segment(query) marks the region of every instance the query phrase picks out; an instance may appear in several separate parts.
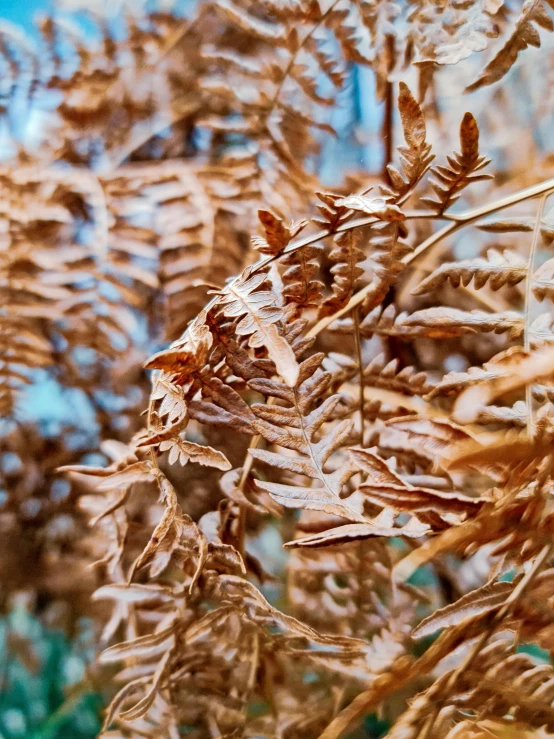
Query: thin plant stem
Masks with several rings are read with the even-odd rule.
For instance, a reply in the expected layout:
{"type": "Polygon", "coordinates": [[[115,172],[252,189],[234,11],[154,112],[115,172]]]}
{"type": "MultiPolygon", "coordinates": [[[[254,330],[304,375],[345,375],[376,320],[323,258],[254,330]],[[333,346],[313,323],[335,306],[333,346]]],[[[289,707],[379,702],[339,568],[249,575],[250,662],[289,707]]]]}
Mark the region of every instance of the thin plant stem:
{"type": "MultiPolygon", "coordinates": [[[[532,242],[528,260],[525,288],[524,321],[524,350],[529,353],[531,347],[530,334],[530,308],[532,301],[533,272],[536,253],[540,235],[541,222],[548,193],[546,193],[541,196],[537,211],[534,228],[532,242]]],[[[526,405],[527,433],[531,438],[534,434],[534,422],[532,406],[533,400],[531,386],[528,382],[526,386],[526,405]]]]}
{"type": "MultiPolygon", "coordinates": [[[[389,78],[386,83],[385,106],[384,117],[382,129],[382,137],[384,144],[383,177],[388,182],[388,176],[387,167],[393,161],[394,147],[394,111],[395,107],[394,92],[394,82],[389,78]]],[[[385,47],[387,72],[389,76],[394,67],[396,50],[395,47],[395,37],[390,34],[385,37],[385,47]]]]}
{"type": "Polygon", "coordinates": [[[364,445],[365,416],[364,401],[364,387],[363,364],[361,345],[359,311],[359,307],[356,307],[353,311],[353,316],[355,331],[354,331],[358,370],[359,374],[359,403],[360,425],[360,444],[363,449],[364,445]]]}

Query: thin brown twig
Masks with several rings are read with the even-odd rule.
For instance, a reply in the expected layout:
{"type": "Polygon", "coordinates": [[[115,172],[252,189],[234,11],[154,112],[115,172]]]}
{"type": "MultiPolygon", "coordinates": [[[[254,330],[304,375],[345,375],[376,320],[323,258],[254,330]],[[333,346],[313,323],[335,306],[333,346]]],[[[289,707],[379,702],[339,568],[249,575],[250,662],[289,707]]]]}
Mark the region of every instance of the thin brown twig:
{"type": "Polygon", "coordinates": [[[357,358],[359,381],[359,403],[360,425],[360,444],[363,449],[364,446],[365,415],[364,402],[364,386],[363,363],[360,332],[359,307],[358,305],[353,311],[355,345],[357,358]]]}

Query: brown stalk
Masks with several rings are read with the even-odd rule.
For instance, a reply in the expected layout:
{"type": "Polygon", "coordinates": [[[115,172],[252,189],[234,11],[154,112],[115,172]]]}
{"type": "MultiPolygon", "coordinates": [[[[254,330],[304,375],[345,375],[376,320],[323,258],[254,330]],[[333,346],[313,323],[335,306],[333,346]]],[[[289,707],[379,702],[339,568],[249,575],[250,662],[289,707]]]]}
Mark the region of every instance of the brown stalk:
{"type": "MultiPolygon", "coordinates": [[[[540,236],[540,230],[541,222],[548,193],[541,195],[537,211],[534,228],[531,247],[528,259],[527,274],[525,284],[524,325],[524,348],[528,353],[531,349],[529,328],[530,320],[530,308],[532,300],[533,272],[534,265],[537,248],[540,236]]],[[[527,432],[530,437],[534,436],[533,404],[531,385],[527,383],[526,388],[526,396],[527,432]]]]}

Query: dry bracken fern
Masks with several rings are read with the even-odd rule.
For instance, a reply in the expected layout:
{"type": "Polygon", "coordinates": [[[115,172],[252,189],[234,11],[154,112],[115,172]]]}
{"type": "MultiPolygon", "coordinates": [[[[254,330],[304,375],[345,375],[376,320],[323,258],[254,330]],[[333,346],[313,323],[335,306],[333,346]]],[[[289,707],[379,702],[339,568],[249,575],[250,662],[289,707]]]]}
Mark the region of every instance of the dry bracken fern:
{"type": "MultiPolygon", "coordinates": [[[[380,709],[396,739],[452,739],[554,728],[553,598],[554,365],[552,219],[545,207],[554,179],[530,185],[522,172],[510,179],[497,161],[498,186],[483,171],[496,151],[470,112],[452,134],[438,103],[436,77],[468,57],[485,67],[469,91],[497,82],[552,23],[543,3],[529,0],[520,9],[495,2],[261,2],[202,2],[189,18],[162,8],[121,16],[118,30],[97,16],[95,45],[67,16],[45,20],[40,28],[44,48],[37,52],[9,27],[0,26],[0,55],[22,105],[52,104],[49,141],[32,153],[7,126],[13,156],[0,173],[0,410],[6,421],[0,469],[7,494],[0,521],[10,555],[1,560],[7,595],[23,586],[11,570],[35,562],[27,587],[73,601],[76,613],[94,603],[104,673],[113,685],[101,737],[338,739],[380,709]],[[325,190],[317,175],[337,130],[333,112],[368,68],[384,106],[382,177],[355,173],[325,190]],[[64,397],[79,398],[92,413],[87,436],[69,424],[55,431],[21,416],[21,403],[46,376],[64,397]],[[418,90],[399,79],[406,63],[418,78],[418,90]]],[[[477,116],[488,134],[492,106],[477,116]]]]}

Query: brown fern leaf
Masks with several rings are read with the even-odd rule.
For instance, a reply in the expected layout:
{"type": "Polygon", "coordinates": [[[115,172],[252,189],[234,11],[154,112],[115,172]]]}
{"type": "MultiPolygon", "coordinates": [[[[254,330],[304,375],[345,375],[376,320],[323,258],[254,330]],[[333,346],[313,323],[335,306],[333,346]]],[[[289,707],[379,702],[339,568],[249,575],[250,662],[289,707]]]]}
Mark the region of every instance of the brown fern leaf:
{"type": "Polygon", "coordinates": [[[430,616],[422,620],[412,633],[413,638],[421,638],[429,635],[440,629],[457,625],[468,619],[474,618],[495,610],[504,604],[515,586],[509,582],[493,582],[485,585],[472,591],[454,603],[437,610],[430,616]]]}
{"type": "Polygon", "coordinates": [[[220,294],[218,303],[224,305],[223,314],[227,317],[239,319],[236,325],[236,332],[240,335],[249,336],[249,346],[254,347],[265,346],[271,359],[275,362],[277,370],[290,386],[294,386],[298,376],[298,366],[292,350],[287,342],[279,333],[274,323],[281,319],[281,313],[275,305],[275,297],[273,292],[267,290],[259,291],[258,288],[267,282],[267,275],[263,272],[251,274],[247,271],[239,280],[231,282],[224,292],[220,294]]]}
{"type": "Polygon", "coordinates": [[[402,319],[401,325],[408,327],[420,327],[424,336],[435,339],[450,338],[470,333],[485,332],[493,332],[497,334],[508,333],[510,339],[514,339],[521,335],[523,328],[522,316],[514,311],[506,311],[502,313],[490,314],[479,310],[465,311],[449,307],[437,307],[416,311],[402,319]]]}
{"type": "MultiPolygon", "coordinates": [[[[425,329],[417,326],[406,325],[405,321],[408,316],[407,312],[398,313],[394,305],[390,304],[385,308],[379,305],[372,309],[365,317],[360,325],[360,332],[362,337],[368,339],[375,335],[380,336],[391,336],[416,337],[425,335],[425,329]]],[[[353,322],[351,318],[346,319],[342,319],[334,324],[333,329],[338,333],[351,333],[353,330],[353,322]]]]}
{"type": "Polygon", "coordinates": [[[421,198],[421,202],[442,214],[454,204],[459,197],[460,192],[469,185],[474,182],[490,179],[492,175],[484,174],[475,174],[491,163],[487,158],[479,154],[479,131],[476,120],[471,113],[465,113],[460,125],[460,141],[461,151],[447,158],[448,166],[438,165],[432,168],[431,172],[436,179],[430,181],[437,198],[421,198]]]}
{"type": "Polygon", "coordinates": [[[412,367],[404,367],[398,370],[398,359],[393,359],[389,362],[386,361],[384,354],[380,354],[369,363],[363,372],[364,382],[373,387],[382,387],[388,390],[405,393],[408,395],[421,395],[429,391],[431,384],[425,372],[418,372],[412,367]]]}
{"type": "MultiPolygon", "coordinates": [[[[351,449],[350,451],[356,461],[368,478],[358,489],[373,502],[385,508],[389,507],[398,512],[407,513],[418,513],[431,511],[440,515],[455,514],[477,513],[483,502],[461,495],[453,493],[447,493],[412,486],[390,470],[385,462],[373,452],[363,449],[351,449]]],[[[423,522],[429,523],[423,516],[423,522]]]]}
{"type": "Polygon", "coordinates": [[[483,231],[493,233],[506,233],[533,232],[535,219],[531,217],[504,217],[502,218],[484,219],[476,222],[476,227],[483,231]]]}
{"type": "Polygon", "coordinates": [[[297,388],[291,389],[271,381],[252,381],[251,387],[266,395],[272,395],[286,402],[288,406],[253,405],[253,410],[260,419],[257,426],[259,432],[267,441],[298,453],[299,457],[258,449],[251,449],[250,453],[255,459],[285,472],[291,472],[316,480],[321,484],[319,488],[257,480],[257,486],[270,494],[273,499],[286,507],[320,511],[347,519],[356,523],[290,542],[287,546],[327,546],[332,544],[378,536],[421,536],[429,531],[428,527],[413,516],[405,526],[395,527],[393,511],[389,508],[372,520],[363,515],[363,488],[347,497],[341,493],[348,482],[357,471],[357,465],[350,461],[332,472],[326,472],[325,468],[332,455],[348,442],[352,434],[352,421],[344,420],[329,431],[321,430],[341,398],[332,394],[318,407],[313,404],[331,383],[330,373],[316,373],[323,356],[315,355],[300,365],[300,382],[297,388]],[[318,431],[322,438],[315,439],[318,431]]]}
{"type": "Polygon", "coordinates": [[[281,263],[287,267],[283,275],[283,295],[287,304],[293,304],[297,311],[316,307],[321,303],[322,297],[323,283],[315,277],[319,271],[319,265],[317,259],[321,257],[321,245],[309,245],[296,250],[282,259],[281,263]]]}
{"type": "Polygon", "coordinates": [[[441,380],[431,391],[427,396],[427,400],[439,396],[447,396],[456,395],[465,389],[479,383],[490,381],[501,375],[514,370],[521,361],[528,355],[521,347],[513,347],[498,354],[493,357],[481,367],[471,367],[465,372],[453,372],[445,374],[441,380]]]}
{"type": "Polygon", "coordinates": [[[370,386],[383,388],[411,395],[421,395],[430,392],[432,384],[425,372],[417,372],[413,366],[409,366],[398,369],[399,362],[397,358],[387,362],[384,354],[380,354],[367,365],[363,371],[364,382],[370,386]]]}
{"type": "Polygon", "coordinates": [[[325,531],[288,542],[284,546],[289,549],[300,547],[305,548],[317,548],[348,544],[358,541],[363,541],[374,537],[381,538],[401,537],[412,538],[420,538],[430,534],[433,530],[414,516],[404,525],[396,526],[394,522],[394,512],[389,509],[383,509],[382,513],[366,523],[348,524],[329,529],[325,531]]]}
{"type": "Polygon", "coordinates": [[[321,215],[320,217],[313,218],[312,221],[320,225],[327,230],[334,233],[347,219],[350,215],[350,208],[338,205],[337,202],[343,199],[342,195],[332,193],[316,191],[316,195],[323,204],[317,204],[316,206],[321,215]]]}
{"type": "Polygon", "coordinates": [[[477,413],[477,422],[483,425],[492,424],[500,424],[513,425],[522,428],[526,426],[528,417],[527,406],[524,401],[518,401],[512,406],[488,406],[477,413]]]}
{"type": "MultiPolygon", "coordinates": [[[[411,396],[418,395],[430,394],[434,385],[425,372],[417,372],[413,366],[409,366],[399,369],[399,362],[397,358],[387,361],[384,353],[380,353],[367,364],[362,373],[364,384],[369,387],[379,388],[411,396]]],[[[355,377],[358,370],[355,362],[344,356],[334,354],[331,359],[341,366],[341,377],[343,381],[355,377]]]]}
{"type": "MultiPolygon", "coordinates": [[[[428,335],[427,330],[423,325],[413,325],[408,323],[409,313],[405,311],[398,313],[394,305],[390,304],[385,308],[379,305],[371,310],[366,316],[360,325],[360,333],[363,338],[369,339],[373,336],[415,338],[428,335]]],[[[336,322],[332,329],[338,333],[352,333],[354,326],[352,319],[348,318],[336,322]]]]}
{"type": "MultiPolygon", "coordinates": [[[[486,66],[477,80],[467,87],[466,91],[473,91],[481,87],[495,83],[499,80],[509,71],[516,61],[519,54],[530,46],[540,47],[540,36],[533,23],[551,33],[554,29],[554,25],[544,6],[543,0],[526,0],[512,32],[503,46],[486,66]]],[[[548,0],[548,6],[553,7],[552,3],[548,0]]]]}
{"type": "Polygon", "coordinates": [[[342,421],[327,432],[323,428],[340,400],[338,395],[329,396],[319,407],[316,403],[331,383],[332,377],[330,373],[317,371],[324,356],[316,354],[300,364],[299,379],[296,387],[291,388],[272,380],[254,380],[249,383],[251,388],[263,394],[279,398],[287,403],[288,407],[254,404],[251,408],[258,418],[255,425],[258,432],[269,442],[298,453],[300,457],[286,456],[281,453],[251,448],[250,453],[255,459],[278,469],[295,473],[320,482],[320,487],[313,488],[306,486],[269,482],[258,480],[256,484],[260,489],[269,493],[275,501],[287,507],[320,510],[355,521],[366,521],[358,505],[349,503],[347,499],[341,499],[340,494],[345,484],[356,473],[356,466],[349,464],[330,473],[325,472],[325,467],[331,456],[343,446],[352,435],[353,423],[349,420],[342,421]],[[316,441],[317,432],[322,434],[322,438],[316,441]]]}
{"type": "Polygon", "coordinates": [[[415,295],[421,295],[432,291],[448,280],[453,287],[467,286],[473,281],[474,289],[479,289],[488,283],[492,290],[497,290],[506,285],[511,287],[518,284],[525,279],[527,272],[527,262],[519,254],[506,250],[502,253],[490,248],[487,253],[487,257],[442,264],[430,275],[426,278],[411,292],[415,295]]]}
{"type": "Polygon", "coordinates": [[[379,436],[379,444],[381,449],[394,453],[412,449],[419,458],[425,459],[434,464],[441,465],[445,468],[451,455],[464,443],[471,444],[474,439],[472,434],[462,427],[448,420],[431,419],[425,416],[412,416],[405,418],[400,417],[385,422],[384,427],[379,436]]]}
{"type": "Polygon", "coordinates": [[[319,312],[320,317],[331,315],[344,307],[352,295],[358,279],[364,274],[364,270],[357,265],[366,259],[365,253],[359,248],[362,238],[359,231],[350,230],[335,238],[335,246],[329,254],[329,260],[335,264],[330,270],[334,277],[332,286],[333,294],[324,301],[319,312]]]}
{"type": "Polygon", "coordinates": [[[389,196],[385,198],[376,197],[372,198],[365,195],[352,195],[336,201],[338,205],[374,216],[378,222],[371,230],[370,244],[373,248],[370,254],[373,271],[380,280],[383,286],[389,286],[395,283],[399,274],[404,268],[401,259],[412,249],[399,238],[407,236],[407,231],[402,223],[405,219],[405,215],[395,203],[388,202],[389,196]]]}
{"type": "Polygon", "coordinates": [[[253,237],[252,244],[256,250],[263,254],[275,256],[282,252],[291,240],[307,225],[307,221],[301,221],[285,226],[282,220],[269,211],[263,210],[258,210],[258,217],[265,231],[265,238],[253,237]]]}
{"type": "Polygon", "coordinates": [[[390,164],[386,167],[392,185],[392,189],[384,188],[384,193],[392,198],[394,203],[399,205],[404,202],[428,170],[434,157],[431,153],[431,146],[426,141],[426,128],[425,119],[419,105],[405,83],[401,82],[398,100],[398,104],[406,145],[398,148],[401,158],[402,173],[390,164]]]}
{"type": "Polygon", "coordinates": [[[247,404],[233,388],[226,384],[205,364],[213,339],[208,327],[204,322],[206,318],[205,312],[190,326],[184,339],[173,347],[152,357],[145,366],[163,370],[162,374],[157,377],[152,398],[154,413],[151,420],[150,433],[140,442],[141,446],[156,447],[159,452],[169,451],[172,462],[178,460],[184,465],[190,460],[201,464],[225,470],[230,469],[230,464],[224,454],[206,445],[198,444],[182,437],[182,432],[191,417],[203,424],[218,427],[230,428],[239,433],[253,433],[254,429],[251,423],[253,416],[247,404]],[[166,428],[162,421],[166,418],[176,420],[166,428]]]}
{"type": "Polygon", "coordinates": [[[217,450],[207,446],[201,445],[171,434],[171,438],[160,438],[160,434],[155,434],[141,442],[139,445],[144,447],[153,446],[159,447],[160,452],[169,451],[168,462],[172,464],[178,461],[182,466],[191,461],[204,466],[214,467],[223,470],[228,470],[232,467],[224,454],[217,450]]]}
{"type": "Polygon", "coordinates": [[[370,243],[373,248],[370,255],[371,266],[383,289],[394,285],[405,268],[403,258],[412,251],[409,244],[402,240],[408,234],[402,223],[389,223],[377,224],[372,228],[370,243]]]}

